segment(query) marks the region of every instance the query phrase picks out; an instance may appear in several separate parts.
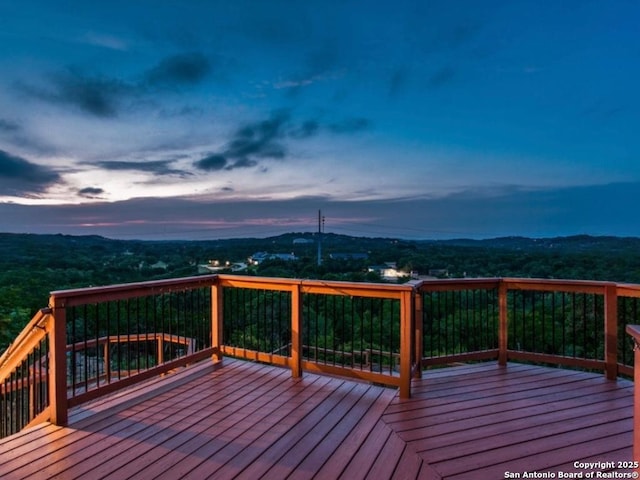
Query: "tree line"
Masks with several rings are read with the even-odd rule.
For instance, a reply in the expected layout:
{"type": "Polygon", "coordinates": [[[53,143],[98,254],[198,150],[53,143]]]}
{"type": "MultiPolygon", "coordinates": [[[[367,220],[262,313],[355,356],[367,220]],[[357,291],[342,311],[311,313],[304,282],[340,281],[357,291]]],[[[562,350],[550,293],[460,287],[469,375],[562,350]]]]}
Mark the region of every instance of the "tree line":
{"type": "Polygon", "coordinates": [[[414,241],[384,238],[363,238],[329,234],[323,236],[322,262],[318,265],[316,238],[312,233],[293,233],[270,238],[199,241],[159,241],[115,240],[94,236],[0,234],[0,352],[14,338],[37,310],[46,306],[50,291],[197,275],[199,265],[214,259],[236,262],[244,261],[255,252],[295,253],[296,261],[270,260],[247,268],[241,274],[279,277],[358,281],[381,281],[378,274],[367,269],[372,265],[393,261],[401,269],[422,274],[435,269],[443,271],[450,277],[511,277],[584,279],[640,283],[640,239],[628,238],[582,236],[542,239],[513,237],[485,240],[414,241]],[[333,253],[359,253],[355,258],[331,257],[333,253]],[[308,243],[292,241],[304,237],[308,243]]]}

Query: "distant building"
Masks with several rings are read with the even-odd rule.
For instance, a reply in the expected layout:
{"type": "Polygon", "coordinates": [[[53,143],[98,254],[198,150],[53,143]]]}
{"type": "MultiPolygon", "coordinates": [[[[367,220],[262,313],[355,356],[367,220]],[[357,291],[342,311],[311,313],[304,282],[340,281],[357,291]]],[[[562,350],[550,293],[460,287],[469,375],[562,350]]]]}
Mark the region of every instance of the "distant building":
{"type": "Polygon", "coordinates": [[[263,262],[267,260],[273,260],[294,261],[298,259],[293,253],[288,253],[286,254],[280,253],[257,252],[249,257],[248,262],[253,265],[258,265],[263,262]]]}
{"type": "Polygon", "coordinates": [[[398,279],[406,277],[412,277],[417,274],[414,272],[407,272],[397,269],[397,266],[395,262],[388,262],[382,265],[376,265],[368,267],[368,272],[374,272],[380,275],[381,278],[388,281],[398,281],[398,279]]]}
{"type": "Polygon", "coordinates": [[[198,273],[216,273],[225,270],[230,270],[233,272],[237,272],[242,271],[247,269],[247,264],[243,262],[238,262],[232,263],[228,261],[220,264],[220,262],[211,262],[207,264],[202,264],[198,265],[198,273]]]}

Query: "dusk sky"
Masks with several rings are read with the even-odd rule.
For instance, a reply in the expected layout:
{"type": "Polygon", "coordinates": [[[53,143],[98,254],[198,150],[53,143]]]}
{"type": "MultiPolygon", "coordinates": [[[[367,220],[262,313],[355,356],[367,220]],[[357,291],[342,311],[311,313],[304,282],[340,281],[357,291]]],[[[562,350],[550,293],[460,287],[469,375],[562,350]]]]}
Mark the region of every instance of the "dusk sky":
{"type": "Polygon", "coordinates": [[[269,235],[317,230],[317,211],[322,208],[327,233],[428,239],[520,235],[539,237],[576,234],[640,236],[640,2],[633,0],[436,0],[302,0],[156,0],[98,1],[0,0],[0,232],[94,234],[123,239],[209,239],[269,235]]]}

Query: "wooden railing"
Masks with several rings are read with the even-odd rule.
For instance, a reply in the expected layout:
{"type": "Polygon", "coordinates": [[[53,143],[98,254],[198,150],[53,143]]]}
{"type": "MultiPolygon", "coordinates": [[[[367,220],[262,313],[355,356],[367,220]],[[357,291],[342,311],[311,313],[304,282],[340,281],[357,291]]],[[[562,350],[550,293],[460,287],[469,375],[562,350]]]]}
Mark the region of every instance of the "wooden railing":
{"type": "Polygon", "coordinates": [[[501,279],[440,280],[423,282],[416,285],[419,323],[417,351],[422,352],[422,366],[450,363],[456,361],[470,361],[496,359],[503,365],[510,360],[535,362],[604,371],[608,379],[615,379],[619,375],[633,376],[633,360],[630,341],[624,332],[626,325],[634,323],[640,314],[640,286],[605,282],[505,278],[501,279]]]}
{"type": "Polygon", "coordinates": [[[301,280],[225,275],[210,275],[180,279],[51,292],[50,308],[41,311],[0,358],[0,382],[4,382],[0,415],[9,410],[8,403],[35,405],[35,401],[8,396],[21,385],[45,397],[41,407],[30,407],[19,427],[47,420],[57,424],[66,424],[68,408],[142,380],[209,357],[218,364],[226,355],[288,367],[295,378],[307,371],[355,378],[398,388],[402,398],[411,396],[411,378],[420,375],[420,370],[436,364],[494,359],[503,365],[510,361],[529,361],[604,371],[608,379],[633,374],[632,342],[624,332],[629,324],[637,323],[640,312],[640,286],[602,282],[522,279],[469,279],[425,281],[401,285],[301,280]],[[32,373],[38,356],[44,359],[37,375],[32,373]]]}
{"type": "Polygon", "coordinates": [[[33,318],[0,357],[0,438],[13,434],[22,429],[49,419],[49,393],[48,384],[50,371],[47,356],[49,348],[49,336],[53,318],[50,309],[41,309],[33,318]]]}
{"type": "Polygon", "coordinates": [[[219,351],[211,345],[211,286],[216,280],[216,276],[202,276],[141,283],[52,292],[50,299],[53,321],[50,357],[51,363],[51,423],[66,424],[68,408],[99,397],[143,380],[209,357],[219,351]],[[109,353],[104,375],[91,376],[90,371],[100,362],[104,362],[105,354],[100,345],[106,337],[109,353]]]}
{"type": "Polygon", "coordinates": [[[213,344],[219,346],[221,354],[285,366],[291,369],[294,376],[300,376],[303,370],[333,374],[370,381],[399,388],[402,396],[409,397],[412,372],[417,363],[413,353],[413,286],[407,285],[372,284],[307,280],[275,279],[222,275],[213,286],[214,337],[213,344]],[[331,338],[321,331],[331,322],[331,338]],[[362,351],[368,351],[368,355],[360,355],[359,362],[352,359],[362,351]],[[274,337],[280,338],[274,343],[259,341],[274,337]],[[286,328],[281,328],[281,319],[285,320],[286,328]]]}

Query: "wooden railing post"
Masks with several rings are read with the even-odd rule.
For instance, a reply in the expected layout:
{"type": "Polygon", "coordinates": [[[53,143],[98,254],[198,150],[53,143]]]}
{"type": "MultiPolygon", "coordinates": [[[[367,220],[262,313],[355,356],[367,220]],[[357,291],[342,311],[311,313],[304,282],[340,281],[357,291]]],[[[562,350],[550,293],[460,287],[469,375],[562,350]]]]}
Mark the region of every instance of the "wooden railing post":
{"type": "Polygon", "coordinates": [[[212,360],[216,363],[222,362],[223,358],[222,348],[224,339],[223,338],[223,287],[216,283],[211,286],[211,346],[218,350],[212,356],[212,360]]]}
{"type": "Polygon", "coordinates": [[[67,396],[67,368],[66,347],[67,343],[66,334],[66,311],[64,301],[61,301],[54,296],[50,296],[50,307],[52,308],[53,320],[50,324],[50,332],[49,373],[50,377],[49,386],[50,410],[50,422],[56,425],[66,425],[68,419],[67,396]]]}
{"type": "Polygon", "coordinates": [[[157,364],[161,366],[164,362],[164,334],[161,334],[157,339],[157,364]]]}
{"type": "Polygon", "coordinates": [[[401,292],[400,305],[400,386],[399,390],[400,398],[410,398],[411,394],[411,375],[412,339],[412,319],[414,314],[413,298],[413,291],[409,290],[401,292]]]}
{"type": "Polygon", "coordinates": [[[421,291],[417,290],[414,294],[414,328],[415,336],[414,343],[415,347],[414,358],[416,365],[415,370],[413,374],[414,378],[422,378],[422,360],[424,344],[423,346],[424,339],[423,336],[423,299],[421,291]]]}
{"type": "Polygon", "coordinates": [[[111,378],[110,354],[110,342],[108,337],[107,339],[103,344],[103,358],[105,369],[105,378],[108,383],[111,378]]]}
{"type": "Polygon", "coordinates": [[[618,327],[617,323],[618,319],[618,309],[617,288],[616,284],[607,284],[605,288],[605,324],[604,328],[605,334],[605,368],[606,378],[610,380],[616,380],[618,372],[617,362],[618,352],[618,327]]]}
{"type": "Polygon", "coordinates": [[[291,295],[291,346],[291,363],[292,377],[297,378],[302,377],[302,309],[301,286],[299,283],[292,286],[291,295]]]}
{"type": "MultiPolygon", "coordinates": [[[[640,325],[627,325],[626,332],[633,338],[634,352],[634,389],[633,438],[633,461],[640,461],[640,325]]],[[[640,469],[636,469],[637,473],[640,469]]]]}
{"type": "Polygon", "coordinates": [[[498,287],[499,301],[499,316],[498,339],[498,345],[499,349],[498,358],[499,365],[506,365],[508,357],[507,353],[508,343],[508,305],[507,298],[508,288],[506,283],[502,280],[501,280],[498,287]]]}

